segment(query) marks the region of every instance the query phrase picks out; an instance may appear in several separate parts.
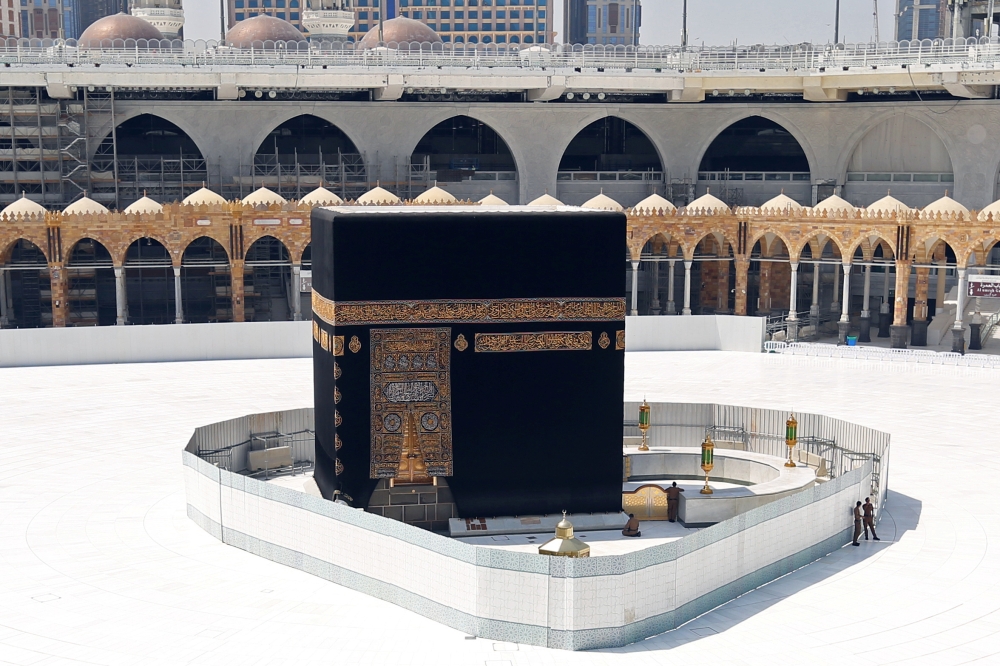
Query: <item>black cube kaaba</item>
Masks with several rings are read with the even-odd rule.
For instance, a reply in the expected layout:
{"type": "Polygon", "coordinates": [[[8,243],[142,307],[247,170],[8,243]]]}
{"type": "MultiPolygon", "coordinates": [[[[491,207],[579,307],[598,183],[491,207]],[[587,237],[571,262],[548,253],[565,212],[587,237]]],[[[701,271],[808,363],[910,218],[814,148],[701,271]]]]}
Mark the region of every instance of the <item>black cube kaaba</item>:
{"type": "Polygon", "coordinates": [[[397,492],[414,485],[413,503],[426,487],[448,486],[460,518],[576,512],[619,512],[621,508],[621,455],[625,308],[623,267],[627,221],[622,213],[573,209],[396,206],[315,209],[312,218],[314,371],[317,456],[315,478],[325,498],[339,497],[356,507],[370,508],[385,487],[397,492]]]}

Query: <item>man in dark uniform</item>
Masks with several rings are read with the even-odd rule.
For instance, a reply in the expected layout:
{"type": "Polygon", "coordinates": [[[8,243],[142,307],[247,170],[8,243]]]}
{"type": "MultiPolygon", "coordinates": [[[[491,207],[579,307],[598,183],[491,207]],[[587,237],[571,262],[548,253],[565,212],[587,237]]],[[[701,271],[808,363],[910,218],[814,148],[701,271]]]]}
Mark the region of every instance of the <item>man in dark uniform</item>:
{"type": "Polygon", "coordinates": [[[676,482],[673,482],[671,487],[666,489],[668,512],[668,520],[671,522],[676,522],[678,511],[680,493],[684,492],[683,488],[678,488],[676,482]]]}
{"type": "Polygon", "coordinates": [[[622,535],[628,537],[640,537],[641,533],[639,529],[640,521],[635,518],[634,514],[629,514],[629,519],[625,527],[622,532],[622,535]]]}
{"type": "Polygon", "coordinates": [[[852,542],[852,546],[860,546],[859,539],[863,531],[862,524],[862,502],[858,500],[853,510],[854,520],[854,534],[852,542]]]}
{"type": "Polygon", "coordinates": [[[875,541],[880,541],[875,531],[874,522],[874,505],[870,502],[870,497],[867,497],[863,506],[863,521],[864,525],[865,539],[869,540],[868,533],[870,528],[872,536],[875,541]]]}

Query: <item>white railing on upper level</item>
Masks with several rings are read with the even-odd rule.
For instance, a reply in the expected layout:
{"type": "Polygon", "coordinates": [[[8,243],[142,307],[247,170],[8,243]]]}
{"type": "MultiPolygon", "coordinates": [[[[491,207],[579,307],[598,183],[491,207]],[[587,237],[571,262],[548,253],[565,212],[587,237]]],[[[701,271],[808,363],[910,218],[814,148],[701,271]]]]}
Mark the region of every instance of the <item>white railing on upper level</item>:
{"type": "Polygon", "coordinates": [[[951,352],[938,352],[922,349],[899,349],[865,346],[857,346],[796,342],[789,343],[769,341],[764,343],[764,352],[826,358],[839,358],[891,362],[903,362],[971,367],[992,368],[1000,369],[1000,355],[982,354],[962,354],[951,352]]]}
{"type": "Polygon", "coordinates": [[[428,66],[473,68],[554,69],[594,68],[656,70],[675,73],[696,70],[702,73],[736,71],[746,72],[812,70],[860,67],[936,65],[989,66],[1000,61],[1000,39],[954,39],[852,44],[704,47],[596,45],[457,44],[391,43],[375,49],[364,49],[353,43],[257,42],[252,49],[239,49],[204,40],[126,40],[106,41],[101,48],[79,48],[74,40],[10,39],[0,41],[0,63],[26,65],[110,64],[210,66],[217,65],[385,67],[424,67],[428,66]]]}

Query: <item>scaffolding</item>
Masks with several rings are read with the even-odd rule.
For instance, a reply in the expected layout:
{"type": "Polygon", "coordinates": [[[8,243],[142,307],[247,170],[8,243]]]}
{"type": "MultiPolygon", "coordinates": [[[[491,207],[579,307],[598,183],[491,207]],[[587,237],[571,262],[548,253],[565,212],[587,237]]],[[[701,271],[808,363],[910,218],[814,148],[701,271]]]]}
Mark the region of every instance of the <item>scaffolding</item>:
{"type": "Polygon", "coordinates": [[[358,153],[338,153],[325,155],[322,151],[314,155],[286,155],[257,153],[252,165],[239,165],[239,175],[232,184],[223,184],[222,189],[223,195],[228,199],[242,198],[260,187],[266,187],[287,199],[298,200],[321,185],[334,192],[344,200],[353,200],[370,189],[365,157],[358,153]]]}

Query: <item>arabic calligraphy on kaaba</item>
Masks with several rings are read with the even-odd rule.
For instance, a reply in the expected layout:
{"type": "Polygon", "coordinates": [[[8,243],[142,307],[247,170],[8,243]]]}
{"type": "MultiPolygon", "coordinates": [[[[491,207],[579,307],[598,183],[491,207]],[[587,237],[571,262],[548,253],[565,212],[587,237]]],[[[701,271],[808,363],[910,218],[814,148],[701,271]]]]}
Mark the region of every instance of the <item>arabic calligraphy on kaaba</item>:
{"type": "Polygon", "coordinates": [[[504,333],[479,333],[475,335],[475,352],[510,352],[591,350],[593,345],[591,331],[567,331],[565,332],[526,332],[504,333]]]}
{"type": "Polygon", "coordinates": [[[431,324],[440,323],[511,323],[545,321],[624,321],[626,308],[624,298],[558,298],[502,299],[415,300],[401,301],[350,301],[332,302],[313,291],[313,311],[316,316],[331,325],[431,324]]]}

